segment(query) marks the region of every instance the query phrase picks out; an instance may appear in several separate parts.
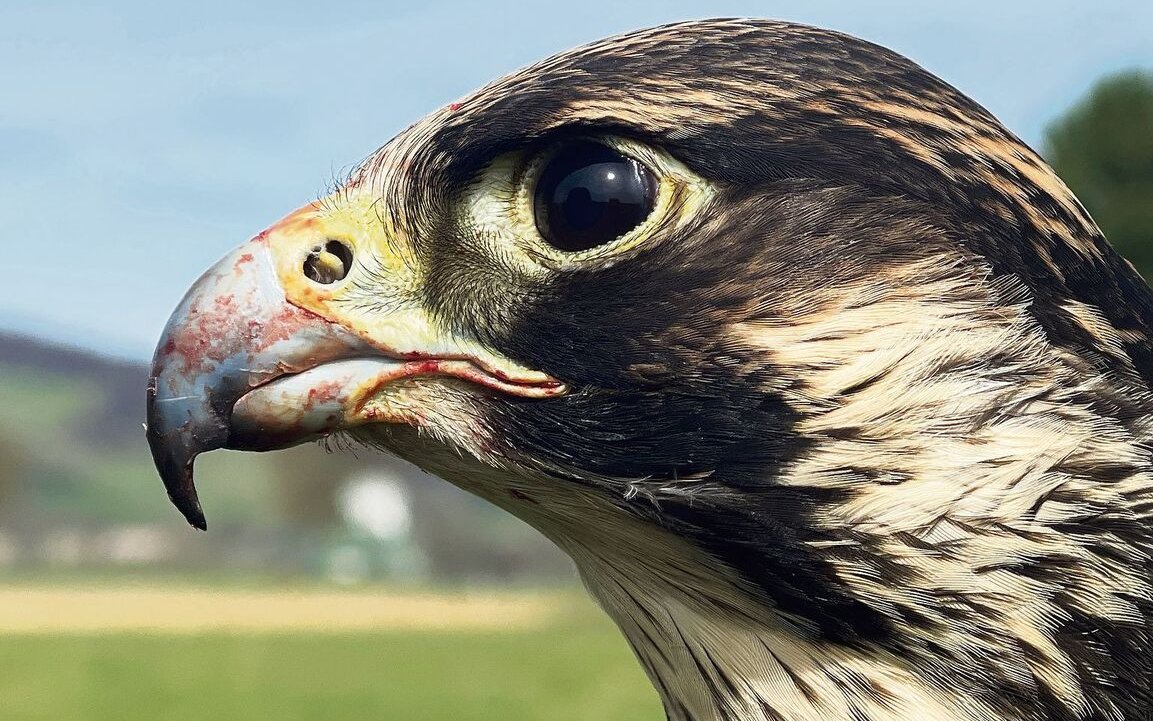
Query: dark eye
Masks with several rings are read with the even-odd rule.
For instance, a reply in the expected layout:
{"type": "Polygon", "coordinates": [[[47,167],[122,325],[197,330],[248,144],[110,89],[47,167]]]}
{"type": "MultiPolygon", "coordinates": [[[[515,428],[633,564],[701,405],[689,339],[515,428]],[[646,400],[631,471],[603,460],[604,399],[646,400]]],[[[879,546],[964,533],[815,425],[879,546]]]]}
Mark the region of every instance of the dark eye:
{"type": "Polygon", "coordinates": [[[571,252],[589,249],[615,240],[640,224],[651,212],[654,206],[658,184],[651,172],[642,164],[604,145],[589,141],[581,141],[566,146],[548,160],[540,175],[534,194],[534,211],[537,228],[547,242],[558,249],[571,252]]]}

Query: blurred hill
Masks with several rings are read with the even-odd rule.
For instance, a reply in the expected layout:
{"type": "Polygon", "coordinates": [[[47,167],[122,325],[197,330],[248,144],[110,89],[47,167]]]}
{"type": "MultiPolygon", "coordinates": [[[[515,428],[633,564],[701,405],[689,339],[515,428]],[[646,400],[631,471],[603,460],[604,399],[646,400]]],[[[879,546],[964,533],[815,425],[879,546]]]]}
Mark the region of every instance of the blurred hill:
{"type": "Polygon", "coordinates": [[[5,369],[17,376],[23,371],[66,378],[72,383],[89,386],[98,398],[72,419],[73,426],[70,430],[91,443],[122,446],[142,441],[143,392],[149,373],[146,365],[99,355],[77,348],[44,342],[26,335],[0,331],[0,374],[5,369]]]}
{"type": "Polygon", "coordinates": [[[534,581],[571,577],[568,561],[544,539],[514,518],[413,467],[373,451],[331,453],[315,445],[268,454],[221,452],[204,455],[197,463],[199,484],[212,529],[205,535],[189,530],[169,505],[149,458],[142,427],[146,365],[102,356],[82,349],[46,342],[25,334],[0,331],[0,567],[33,568],[44,566],[85,567],[113,565],[222,572],[326,575],[347,581],[396,578],[449,582],[534,581]]]}

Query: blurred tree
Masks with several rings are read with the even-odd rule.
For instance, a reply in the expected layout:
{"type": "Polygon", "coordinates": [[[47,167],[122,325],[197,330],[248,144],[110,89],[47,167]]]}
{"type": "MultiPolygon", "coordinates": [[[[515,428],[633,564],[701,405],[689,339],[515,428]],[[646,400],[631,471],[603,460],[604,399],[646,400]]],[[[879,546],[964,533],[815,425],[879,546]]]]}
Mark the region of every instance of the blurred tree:
{"type": "Polygon", "coordinates": [[[1129,71],[1109,76],[1097,82],[1085,98],[1047,128],[1045,140],[1047,158],[1093,216],[1109,240],[1148,280],[1153,280],[1153,72],[1129,71]]]}

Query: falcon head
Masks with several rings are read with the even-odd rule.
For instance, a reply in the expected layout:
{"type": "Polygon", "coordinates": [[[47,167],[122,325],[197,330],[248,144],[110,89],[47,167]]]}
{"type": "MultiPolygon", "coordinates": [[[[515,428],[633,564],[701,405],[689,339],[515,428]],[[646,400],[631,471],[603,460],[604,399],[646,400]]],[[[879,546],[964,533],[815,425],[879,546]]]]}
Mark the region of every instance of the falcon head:
{"type": "Polygon", "coordinates": [[[388,450],[524,518],[572,555],[590,590],[626,635],[675,721],[773,719],[1130,720],[1150,711],[1150,529],[1151,294],[1049,168],[982,108],[904,57],[841,34],[776,21],[720,20],[663,26],[593,43],[507,76],[415,124],[376,152],[333,193],[290,214],[224,258],[195,284],[170,320],[156,354],[148,402],[148,439],[171,498],[194,526],[205,525],[192,483],[192,458],[217,447],[268,451],[339,432],[388,450]]]}

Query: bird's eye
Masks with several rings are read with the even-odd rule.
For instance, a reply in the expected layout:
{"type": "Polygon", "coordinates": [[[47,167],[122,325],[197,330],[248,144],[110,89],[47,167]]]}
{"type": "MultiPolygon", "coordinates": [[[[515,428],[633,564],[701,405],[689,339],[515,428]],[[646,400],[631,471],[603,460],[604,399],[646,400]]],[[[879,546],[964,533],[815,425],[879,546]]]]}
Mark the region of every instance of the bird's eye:
{"type": "Polygon", "coordinates": [[[658,184],[651,171],[642,164],[605,145],[589,141],[580,141],[564,147],[547,161],[539,176],[534,193],[534,213],[536,226],[545,240],[559,250],[573,252],[585,250],[613,241],[639,225],[652,212],[657,194],[658,184]]]}

